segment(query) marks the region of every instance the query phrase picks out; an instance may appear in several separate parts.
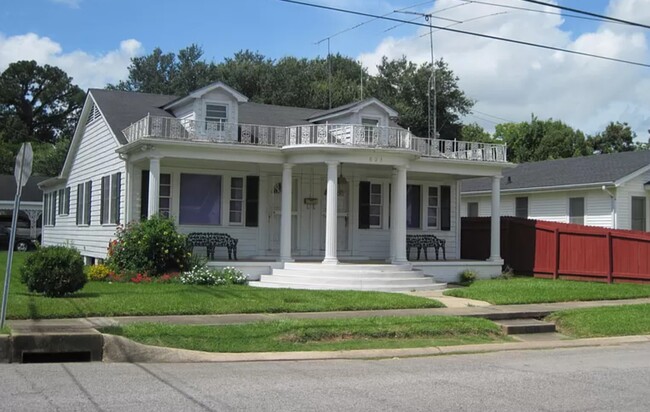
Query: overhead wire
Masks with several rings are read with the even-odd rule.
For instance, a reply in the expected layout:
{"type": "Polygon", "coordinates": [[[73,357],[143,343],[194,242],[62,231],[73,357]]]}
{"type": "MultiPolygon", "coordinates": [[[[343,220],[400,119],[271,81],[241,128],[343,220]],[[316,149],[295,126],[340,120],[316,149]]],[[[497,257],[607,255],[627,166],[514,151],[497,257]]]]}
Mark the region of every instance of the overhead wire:
{"type": "Polygon", "coordinates": [[[599,14],[579,9],[563,6],[558,5],[546,2],[537,0],[519,0],[526,2],[541,5],[558,9],[586,15],[599,18],[613,22],[617,22],[633,26],[645,28],[650,30],[650,25],[648,25],[618,18],[599,14]]]}
{"type": "Polygon", "coordinates": [[[430,27],[454,33],[467,35],[495,40],[509,43],[522,45],[560,52],[605,60],[643,67],[650,68],[650,64],[589,53],[536,43],[496,36],[439,26],[408,21],[391,17],[377,15],[369,13],[352,10],[295,0],[279,0],[285,2],[310,7],[350,14],[403,23],[424,27],[430,27]]]}

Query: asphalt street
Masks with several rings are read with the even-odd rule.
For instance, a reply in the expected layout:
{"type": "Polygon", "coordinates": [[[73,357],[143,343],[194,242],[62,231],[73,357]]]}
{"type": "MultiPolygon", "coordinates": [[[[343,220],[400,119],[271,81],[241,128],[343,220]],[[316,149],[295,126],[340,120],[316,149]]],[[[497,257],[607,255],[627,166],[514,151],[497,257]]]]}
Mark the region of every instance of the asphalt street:
{"type": "Polygon", "coordinates": [[[270,411],[442,411],[650,411],[650,343],[609,347],[521,351],[402,359],[180,364],[73,363],[63,364],[0,364],[0,409],[10,411],[90,410],[123,411],[218,411],[241,410],[270,411]]]}

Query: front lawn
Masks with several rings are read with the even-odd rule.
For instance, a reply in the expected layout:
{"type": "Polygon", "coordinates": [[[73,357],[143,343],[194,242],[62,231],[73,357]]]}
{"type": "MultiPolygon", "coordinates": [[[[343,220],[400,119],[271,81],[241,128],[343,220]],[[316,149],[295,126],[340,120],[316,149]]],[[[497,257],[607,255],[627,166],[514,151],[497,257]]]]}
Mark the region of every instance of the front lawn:
{"type": "Polygon", "coordinates": [[[650,334],[650,305],[645,303],[640,305],[631,305],[569,310],[557,312],[550,315],[548,319],[555,322],[560,332],[575,337],[594,337],[617,336],[650,334]]]}
{"type": "MultiPolygon", "coordinates": [[[[20,283],[19,269],[29,252],[14,253],[11,285],[7,313],[8,319],[43,318],[60,318],[102,316],[197,314],[255,313],[364,310],[443,307],[435,300],[393,293],[341,291],[315,291],[276,289],[261,289],[245,286],[232,285],[224,286],[202,286],[175,284],[149,284],[90,282],[80,291],[67,298],[48,298],[28,292],[25,286],[20,283]]],[[[0,252],[0,285],[4,280],[7,252],[0,252]]]]}
{"type": "Polygon", "coordinates": [[[0,335],[6,335],[10,334],[10,328],[7,326],[3,326],[5,327],[0,328],[0,335]]]}
{"type": "Polygon", "coordinates": [[[507,280],[480,280],[473,283],[470,287],[447,290],[444,295],[485,301],[495,304],[520,304],[577,301],[608,300],[650,297],[650,285],[626,284],[610,284],[591,282],[585,282],[528,278],[516,278],[507,280]]]}
{"type": "Polygon", "coordinates": [[[104,328],[101,332],[121,335],[138,342],[151,345],[215,352],[313,351],[442,346],[509,341],[497,325],[485,319],[435,316],[415,316],[413,317],[384,317],[308,320],[285,320],[221,326],[171,325],[167,324],[139,323],[116,327],[104,328]]]}

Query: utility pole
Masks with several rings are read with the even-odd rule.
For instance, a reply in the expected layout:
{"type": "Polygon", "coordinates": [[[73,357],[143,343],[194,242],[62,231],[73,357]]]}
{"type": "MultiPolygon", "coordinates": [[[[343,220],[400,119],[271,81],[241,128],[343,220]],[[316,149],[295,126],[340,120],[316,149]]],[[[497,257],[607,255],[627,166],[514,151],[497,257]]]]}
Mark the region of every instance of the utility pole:
{"type": "Polygon", "coordinates": [[[435,60],[434,49],[434,43],[432,25],[431,19],[435,17],[446,20],[451,20],[433,16],[433,13],[422,13],[416,12],[395,10],[394,12],[399,13],[409,14],[422,16],[429,24],[430,49],[431,67],[432,73],[428,82],[428,138],[437,138],[437,93],[435,60]],[[433,97],[431,95],[433,89],[433,97]]]}

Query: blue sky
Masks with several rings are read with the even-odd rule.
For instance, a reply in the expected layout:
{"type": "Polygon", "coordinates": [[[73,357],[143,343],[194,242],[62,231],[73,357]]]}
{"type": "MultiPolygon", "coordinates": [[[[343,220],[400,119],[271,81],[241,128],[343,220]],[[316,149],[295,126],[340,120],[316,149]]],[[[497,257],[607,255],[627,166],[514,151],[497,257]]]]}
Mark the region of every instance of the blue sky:
{"type": "MultiPolygon", "coordinates": [[[[174,52],[193,43],[200,45],[207,60],[220,61],[242,49],[250,49],[275,59],[288,55],[307,58],[327,55],[327,45],[313,43],[367,20],[367,18],[269,0],[4,0],[0,12],[0,71],[13,61],[28,59],[61,67],[83,88],[99,87],[125,79],[130,58],[148,53],[156,47],[174,52]]],[[[477,123],[491,131],[501,120],[526,121],[534,114],[541,118],[559,119],[590,134],[602,130],[611,121],[628,122],[645,141],[650,127],[650,69],[606,62],[439,31],[435,36],[437,57],[443,58],[460,78],[459,84],[468,96],[476,101],[475,112],[463,120],[477,123]]],[[[423,1],[413,0],[307,0],[316,3],[378,14],[417,5],[409,10],[435,13],[439,16],[466,22],[454,28],[642,62],[650,64],[650,30],[495,7],[484,2],[531,8],[541,8],[521,0],[490,0],[474,1],[452,0],[423,1]]],[[[383,55],[396,59],[403,55],[419,64],[429,59],[429,41],[425,29],[406,24],[385,32],[395,22],[376,21],[331,39],[331,50],[360,60],[371,73],[383,55]]],[[[650,24],[650,0],[558,0],[561,5],[650,24]]],[[[440,26],[450,23],[438,20],[440,26]]]]}
{"type": "MultiPolygon", "coordinates": [[[[80,50],[93,54],[100,54],[112,49],[124,39],[135,38],[143,44],[146,52],[158,46],[167,51],[175,51],[195,42],[203,47],[206,58],[219,61],[241,49],[253,49],[273,58],[289,55],[309,57],[326,54],[326,44],[314,45],[320,40],[366,20],[366,18],[285,3],[278,0],[88,0],[23,0],[5,2],[0,13],[0,32],[7,36],[18,35],[30,32],[51,38],[61,44],[64,53],[80,50]]],[[[393,26],[393,22],[375,22],[331,39],[331,51],[353,56],[372,49],[381,38],[387,35],[398,36],[413,31],[408,25],[384,33],[385,28],[393,26]]],[[[334,0],[327,1],[313,0],[313,2],[373,13],[385,14],[396,8],[402,8],[424,2],[416,0],[385,1],[371,0],[356,1],[334,0]]],[[[608,0],[569,0],[559,2],[563,5],[604,13],[608,0]]],[[[592,22],[567,18],[563,27],[577,34],[596,25],[592,22]]],[[[425,2],[420,6],[410,9],[414,11],[427,11],[434,2],[425,2]]],[[[521,1],[521,7],[535,7],[521,1]]],[[[406,20],[412,17],[403,15],[406,20]]]]}

